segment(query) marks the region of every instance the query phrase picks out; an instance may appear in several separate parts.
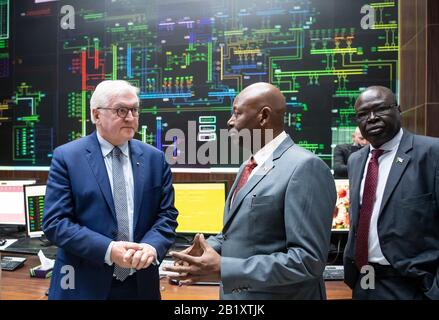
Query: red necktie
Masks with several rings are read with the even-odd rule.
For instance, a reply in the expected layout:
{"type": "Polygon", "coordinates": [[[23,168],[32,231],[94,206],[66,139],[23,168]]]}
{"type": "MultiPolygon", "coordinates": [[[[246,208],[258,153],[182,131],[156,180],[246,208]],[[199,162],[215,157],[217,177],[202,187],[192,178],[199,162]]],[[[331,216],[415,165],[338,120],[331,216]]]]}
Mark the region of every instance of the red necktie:
{"type": "Polygon", "coordinates": [[[364,185],[362,204],[360,209],[355,252],[355,262],[360,271],[363,266],[368,264],[368,245],[370,221],[371,219],[373,208],[375,202],[379,168],[378,159],[384,152],[384,150],[374,149],[372,152],[372,156],[369,162],[364,185]]]}
{"type": "Polygon", "coordinates": [[[246,183],[247,182],[250,175],[253,170],[257,165],[257,164],[253,157],[251,157],[245,167],[238,183],[236,188],[234,192],[233,198],[235,198],[236,195],[239,191],[246,183]]]}

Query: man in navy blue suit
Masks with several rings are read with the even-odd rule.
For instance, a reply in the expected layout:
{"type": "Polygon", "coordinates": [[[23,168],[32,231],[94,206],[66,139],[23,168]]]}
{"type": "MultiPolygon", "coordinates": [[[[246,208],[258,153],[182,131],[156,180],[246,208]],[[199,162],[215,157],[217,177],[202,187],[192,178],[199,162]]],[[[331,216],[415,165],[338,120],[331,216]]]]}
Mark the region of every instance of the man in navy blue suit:
{"type": "Polygon", "coordinates": [[[170,168],[162,152],[133,138],[138,126],[139,106],[138,89],[124,80],[103,81],[96,88],[90,100],[91,118],[97,129],[90,135],[61,146],[55,149],[48,179],[44,211],[43,226],[46,237],[59,247],[49,292],[49,299],[160,299],[158,260],[162,260],[175,238],[176,218],[178,213],[174,206],[174,194],[170,168]]]}

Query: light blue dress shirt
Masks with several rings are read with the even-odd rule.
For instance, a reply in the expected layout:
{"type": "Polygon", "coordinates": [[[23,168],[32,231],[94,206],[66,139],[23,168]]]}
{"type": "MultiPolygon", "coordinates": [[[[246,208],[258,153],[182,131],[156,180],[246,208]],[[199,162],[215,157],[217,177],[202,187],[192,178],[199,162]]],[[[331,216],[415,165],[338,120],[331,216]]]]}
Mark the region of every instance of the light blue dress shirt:
{"type": "MultiPolygon", "coordinates": [[[[129,226],[129,241],[133,243],[134,199],[134,185],[133,174],[130,155],[128,142],[118,146],[123,154],[123,168],[125,180],[125,185],[127,196],[127,203],[129,226]]],[[[97,137],[99,142],[107,172],[112,192],[113,192],[112,162],[112,158],[111,153],[114,148],[112,144],[107,141],[97,132],[97,137]]],[[[114,244],[114,241],[112,241],[107,249],[105,257],[105,261],[108,265],[112,265],[114,263],[111,259],[111,250],[114,244]]],[[[152,248],[156,252],[155,248],[148,244],[143,243],[141,244],[152,248]]],[[[134,273],[136,269],[131,269],[130,275],[134,273]]]]}

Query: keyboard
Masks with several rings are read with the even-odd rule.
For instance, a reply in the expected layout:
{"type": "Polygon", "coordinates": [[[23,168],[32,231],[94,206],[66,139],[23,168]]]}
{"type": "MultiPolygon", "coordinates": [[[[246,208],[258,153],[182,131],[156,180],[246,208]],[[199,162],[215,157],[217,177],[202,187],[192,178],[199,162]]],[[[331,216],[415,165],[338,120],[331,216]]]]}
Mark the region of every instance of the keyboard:
{"type": "Polygon", "coordinates": [[[1,269],[5,271],[13,271],[20,267],[24,265],[24,263],[26,260],[26,258],[16,257],[12,257],[6,256],[1,259],[1,269]]]}
{"type": "Polygon", "coordinates": [[[344,267],[342,266],[336,265],[338,266],[330,265],[328,266],[326,266],[324,272],[323,271],[323,276],[324,280],[343,280],[344,278],[344,267]]]}
{"type": "Polygon", "coordinates": [[[37,254],[41,249],[47,258],[54,258],[56,255],[57,247],[53,246],[48,246],[38,238],[21,238],[3,250],[6,252],[25,254],[37,254]]]}

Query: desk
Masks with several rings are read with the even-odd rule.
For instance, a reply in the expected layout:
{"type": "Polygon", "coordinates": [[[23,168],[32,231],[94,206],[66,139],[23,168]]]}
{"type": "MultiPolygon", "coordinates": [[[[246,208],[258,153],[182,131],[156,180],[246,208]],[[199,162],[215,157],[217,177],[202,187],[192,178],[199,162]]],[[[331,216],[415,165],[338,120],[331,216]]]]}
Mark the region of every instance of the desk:
{"type": "MultiPolygon", "coordinates": [[[[26,256],[27,260],[22,268],[12,272],[2,271],[2,277],[0,283],[0,300],[47,300],[45,293],[49,287],[50,279],[45,279],[31,278],[29,275],[29,268],[37,266],[39,263],[38,256],[13,254],[3,252],[2,255],[14,256],[26,256]]],[[[185,286],[179,287],[168,283],[166,279],[161,279],[161,294],[163,300],[219,300],[219,290],[217,286],[185,286]]],[[[326,286],[328,299],[351,299],[351,290],[341,281],[327,281],[326,286]]]]}

